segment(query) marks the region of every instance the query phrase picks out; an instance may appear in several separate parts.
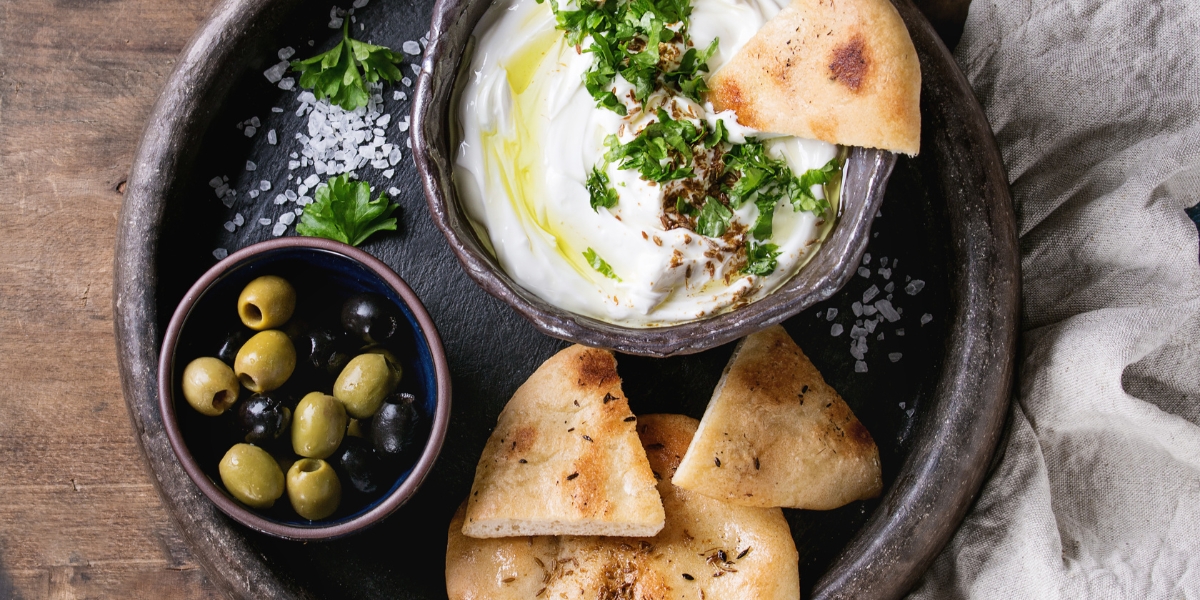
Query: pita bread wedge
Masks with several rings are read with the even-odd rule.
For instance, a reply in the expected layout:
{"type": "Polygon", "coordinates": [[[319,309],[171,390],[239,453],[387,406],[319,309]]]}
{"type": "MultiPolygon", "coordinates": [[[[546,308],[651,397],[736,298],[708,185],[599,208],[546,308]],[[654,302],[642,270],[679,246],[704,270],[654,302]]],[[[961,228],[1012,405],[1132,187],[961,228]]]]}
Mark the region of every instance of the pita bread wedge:
{"type": "Polygon", "coordinates": [[[700,423],[699,429],[672,481],[675,485],[707,496],[746,506],[826,510],[879,495],[882,485],[878,448],[867,430],[780,325],[745,338],[736,349],[700,423]]]}
{"type": "Polygon", "coordinates": [[[446,566],[447,593],[451,600],[483,599],[496,600],[623,598],[636,600],[719,599],[794,600],[799,597],[798,553],[781,510],[736,506],[682,490],[670,484],[671,475],[695,431],[698,422],[682,415],[650,415],[639,418],[638,430],[654,471],[662,477],[657,486],[666,509],[666,526],[657,536],[646,538],[548,536],[490,539],[467,538],[461,534],[464,510],[460,509],[450,525],[446,566]]]}
{"type": "Polygon", "coordinates": [[[481,538],[520,535],[603,535],[652,536],[664,526],[663,509],[647,459],[635,430],[635,421],[622,390],[614,356],[608,351],[576,345],[565,349],[543,363],[516,392],[502,412],[479,461],[467,507],[463,534],[481,538]]]}
{"type": "Polygon", "coordinates": [[[920,123],[919,102],[921,73],[916,51],[901,17],[889,0],[794,0],[751,37],[744,47],[711,77],[709,99],[718,111],[732,109],[737,115],[739,123],[763,131],[821,140],[836,144],[878,148],[916,156],[920,146],[920,123]]]}

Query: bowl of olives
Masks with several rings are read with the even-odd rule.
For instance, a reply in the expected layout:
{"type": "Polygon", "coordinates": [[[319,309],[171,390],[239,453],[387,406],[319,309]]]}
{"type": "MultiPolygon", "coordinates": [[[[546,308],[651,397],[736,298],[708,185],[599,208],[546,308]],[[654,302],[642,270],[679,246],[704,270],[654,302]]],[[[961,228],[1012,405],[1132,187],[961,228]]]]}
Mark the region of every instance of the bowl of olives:
{"type": "Polygon", "coordinates": [[[441,449],[449,418],[450,380],[440,338],[427,312],[411,289],[383,262],[351,246],[323,239],[291,237],[262,242],[231,254],[209,270],[186,293],[167,327],[159,362],[159,403],[169,441],[189,477],[223,512],[248,527],[273,536],[296,540],[333,539],[374,525],[405,503],[422,483],[441,449]]]}

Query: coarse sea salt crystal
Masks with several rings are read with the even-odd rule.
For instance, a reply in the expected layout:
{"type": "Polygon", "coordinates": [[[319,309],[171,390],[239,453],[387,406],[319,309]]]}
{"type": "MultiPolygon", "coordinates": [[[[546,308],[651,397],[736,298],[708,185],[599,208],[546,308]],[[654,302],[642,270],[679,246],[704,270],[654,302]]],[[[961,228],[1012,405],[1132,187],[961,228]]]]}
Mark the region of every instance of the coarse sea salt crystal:
{"type": "Polygon", "coordinates": [[[244,216],[240,213],[236,213],[233,221],[236,226],[241,226],[245,223],[244,216]]]}
{"type": "Polygon", "coordinates": [[[862,300],[863,304],[869,303],[874,297],[878,295],[879,289],[876,285],[872,285],[863,293],[862,300]]]}
{"type": "Polygon", "coordinates": [[[295,49],[290,46],[279,49],[277,54],[278,58],[282,61],[286,61],[295,55],[295,49]]]}
{"type": "Polygon", "coordinates": [[[885,339],[885,333],[882,332],[878,334],[879,335],[875,338],[880,341],[881,341],[885,339]]]}
{"type": "Polygon", "coordinates": [[[281,80],[277,85],[278,89],[286,90],[290,90],[294,89],[295,85],[295,80],[289,77],[281,80]]]}
{"type": "Polygon", "coordinates": [[[320,183],[320,178],[316,175],[311,175],[305,179],[303,183],[310,188],[314,187],[320,183]]]}
{"type": "Polygon", "coordinates": [[[277,113],[283,113],[284,109],[280,107],[272,107],[270,112],[277,113]]]}
{"type": "Polygon", "coordinates": [[[263,226],[267,226],[272,224],[272,220],[269,218],[264,218],[266,217],[258,219],[258,223],[263,226]]]}
{"type": "Polygon", "coordinates": [[[252,161],[247,160],[245,164],[245,170],[248,171],[255,171],[257,168],[257,164],[252,161]]]}
{"type": "Polygon", "coordinates": [[[850,337],[854,339],[863,338],[868,334],[868,330],[864,327],[862,327],[855,325],[851,327],[850,337]]]}
{"type": "Polygon", "coordinates": [[[400,195],[401,191],[397,188],[396,187],[392,187],[387,190],[389,191],[388,192],[389,196],[394,198],[400,195]]]}
{"type": "Polygon", "coordinates": [[[889,353],[888,356],[889,360],[893,363],[897,362],[902,358],[903,354],[899,352],[889,353]]]}
{"type": "Polygon", "coordinates": [[[839,310],[836,308],[829,308],[826,313],[826,320],[831,321],[838,316],[839,310]]]}
{"type": "Polygon", "coordinates": [[[894,331],[895,335],[902,337],[906,334],[904,328],[899,328],[894,331]]]}
{"type": "Polygon", "coordinates": [[[864,322],[864,326],[868,333],[873,333],[879,321],[876,319],[872,319],[864,322]]]}
{"type": "Polygon", "coordinates": [[[223,180],[218,176],[210,180],[208,184],[214,189],[218,188],[223,184],[223,180]]]}
{"type": "Polygon", "coordinates": [[[893,292],[895,286],[894,282],[889,282],[884,288],[885,292],[891,294],[889,293],[893,292]]]}
{"type": "Polygon", "coordinates": [[[407,132],[410,127],[410,118],[407,116],[403,116],[399,122],[398,120],[397,129],[401,132],[407,132]]]}
{"type": "Polygon", "coordinates": [[[856,301],[851,306],[852,311],[856,317],[862,316],[862,308],[863,308],[861,303],[856,301]]]}
{"type": "Polygon", "coordinates": [[[839,336],[843,333],[844,329],[842,325],[836,323],[831,326],[830,335],[835,337],[839,336]]]}
{"type": "Polygon", "coordinates": [[[309,186],[302,184],[297,187],[296,193],[300,196],[304,196],[309,190],[309,186]]]}
{"type": "Polygon", "coordinates": [[[855,364],[855,373],[864,373],[868,372],[868,367],[865,361],[861,360],[857,360],[855,364]]]}
{"type": "Polygon", "coordinates": [[[914,279],[906,285],[905,290],[909,295],[917,295],[924,287],[926,283],[922,280],[918,279],[914,279]]]}
{"type": "Polygon", "coordinates": [[[888,299],[882,299],[874,303],[875,307],[884,318],[889,322],[895,322],[899,320],[900,316],[888,299]]]}
{"type": "Polygon", "coordinates": [[[271,182],[268,180],[261,180],[259,183],[258,189],[263,192],[271,190],[271,182]]]}
{"type": "Polygon", "coordinates": [[[294,214],[294,215],[299,216],[303,213],[303,209],[302,208],[298,208],[293,210],[294,214]]]}
{"type": "Polygon", "coordinates": [[[421,65],[420,65],[416,63],[411,63],[413,64],[410,64],[411,69],[415,75],[419,75],[421,70],[421,65]]]}
{"type": "Polygon", "coordinates": [[[403,77],[401,81],[403,85],[407,87],[411,87],[412,82],[410,78],[406,77],[403,77]]]}
{"type": "Polygon", "coordinates": [[[274,204],[279,205],[284,204],[288,201],[287,197],[283,194],[278,194],[274,200],[274,204]]]}
{"type": "Polygon", "coordinates": [[[883,277],[885,280],[889,280],[892,273],[892,269],[888,268],[879,268],[877,271],[879,275],[883,277]]]}
{"type": "Polygon", "coordinates": [[[353,0],[352,7],[356,9],[365,7],[368,4],[369,0],[353,0]]]}
{"type": "Polygon", "coordinates": [[[864,278],[869,278],[870,274],[871,274],[869,269],[865,267],[859,267],[857,271],[858,275],[864,278]]]}
{"type": "Polygon", "coordinates": [[[247,126],[244,130],[244,135],[247,137],[253,137],[257,131],[255,127],[251,126],[247,126]]]}
{"type": "Polygon", "coordinates": [[[235,192],[231,189],[221,200],[222,204],[227,207],[231,207],[235,202],[235,192]]]}
{"type": "Polygon", "coordinates": [[[281,236],[286,232],[288,227],[286,224],[280,222],[275,224],[272,231],[273,236],[277,237],[281,236]]]}
{"type": "Polygon", "coordinates": [[[926,313],[920,318],[920,324],[923,326],[927,324],[933,320],[932,314],[926,313]]]}
{"type": "Polygon", "coordinates": [[[236,227],[236,226],[232,221],[228,221],[223,224],[225,230],[231,233],[235,231],[236,227]]]}
{"type": "Polygon", "coordinates": [[[394,169],[386,169],[388,170],[384,170],[382,174],[386,178],[390,179],[393,177],[394,173],[394,169]]]}
{"type": "Polygon", "coordinates": [[[877,309],[872,305],[865,305],[862,307],[863,315],[866,316],[871,316],[877,313],[877,309]]]}
{"type": "Polygon", "coordinates": [[[256,189],[253,189],[248,192],[248,196],[252,199],[256,199],[260,194],[260,191],[256,189]]]}
{"type": "Polygon", "coordinates": [[[865,265],[870,264],[871,260],[871,254],[869,253],[864,253],[863,257],[862,258],[862,264],[865,265]]]}
{"type": "Polygon", "coordinates": [[[228,251],[224,248],[215,248],[212,253],[216,259],[221,260],[228,256],[228,251]]]}
{"type": "Polygon", "coordinates": [[[250,119],[250,125],[257,128],[261,127],[261,122],[257,116],[255,116],[250,119]]]}
{"type": "Polygon", "coordinates": [[[907,409],[905,412],[908,417],[912,417],[914,413],[914,409],[910,408],[911,409],[907,409]]]}
{"type": "Polygon", "coordinates": [[[393,100],[400,101],[402,92],[398,91],[394,91],[393,96],[393,100]]]}
{"type": "Polygon", "coordinates": [[[290,62],[283,60],[264,71],[264,75],[270,83],[275,84],[279,82],[290,66],[290,62]]]}
{"type": "Polygon", "coordinates": [[[269,145],[276,145],[278,141],[277,134],[275,128],[268,131],[267,137],[269,145]]]}
{"type": "Polygon", "coordinates": [[[285,212],[279,216],[279,222],[285,225],[290,225],[295,221],[296,214],[289,212],[285,212]]]}
{"type": "Polygon", "coordinates": [[[294,191],[289,189],[284,192],[285,195],[288,201],[295,201],[299,195],[294,191]]]}
{"type": "Polygon", "coordinates": [[[405,41],[402,45],[402,50],[407,53],[411,55],[419,55],[421,52],[421,47],[419,43],[415,41],[405,41]]]}

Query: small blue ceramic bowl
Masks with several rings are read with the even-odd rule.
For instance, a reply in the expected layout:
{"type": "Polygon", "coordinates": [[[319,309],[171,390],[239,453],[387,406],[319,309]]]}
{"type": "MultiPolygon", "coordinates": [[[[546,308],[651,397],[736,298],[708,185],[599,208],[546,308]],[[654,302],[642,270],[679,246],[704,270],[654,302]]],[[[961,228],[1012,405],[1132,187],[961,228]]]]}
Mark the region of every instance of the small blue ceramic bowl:
{"type": "MultiPolygon", "coordinates": [[[[207,271],[184,296],[167,327],[159,359],[159,404],[168,440],[186,472],[205,495],[234,520],[265,534],[292,540],[332,539],[355,533],[380,521],[410,499],[428,474],[443,444],[450,412],[450,378],[440,338],[426,310],[411,289],[384,263],[357,248],[321,238],[287,237],[256,244],[231,254],[207,271]],[[245,508],[224,490],[217,470],[221,457],[238,440],[232,409],[220,417],[206,417],[193,410],[182,397],[179,378],[185,365],[196,357],[213,355],[222,335],[231,328],[239,327],[235,299],[250,280],[267,273],[287,278],[297,290],[297,315],[309,303],[308,313],[327,308],[335,320],[343,300],[358,293],[373,292],[392,300],[404,316],[409,330],[400,332],[401,340],[393,350],[403,364],[402,388],[414,394],[424,446],[415,462],[401,472],[389,488],[368,496],[358,494],[343,480],[343,505],[328,519],[307,522],[292,512],[286,494],[267,510],[245,508]]],[[[286,440],[280,440],[280,447],[267,448],[277,455],[286,453],[286,440]]]]}

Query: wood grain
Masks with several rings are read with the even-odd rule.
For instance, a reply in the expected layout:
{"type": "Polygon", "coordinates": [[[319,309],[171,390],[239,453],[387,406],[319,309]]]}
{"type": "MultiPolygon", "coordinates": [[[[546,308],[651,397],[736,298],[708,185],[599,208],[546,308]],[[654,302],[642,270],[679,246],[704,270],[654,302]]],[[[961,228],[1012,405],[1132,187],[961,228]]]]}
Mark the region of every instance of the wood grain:
{"type": "Polygon", "coordinates": [[[0,598],[214,598],[220,595],[199,568],[166,513],[147,473],[121,395],[116,364],[111,308],[112,256],[122,186],[149,111],[179,52],[217,0],[0,0],[0,382],[0,598]]]}
{"type": "Polygon", "coordinates": [[[0,0],[0,225],[0,421],[0,598],[217,598],[162,506],[140,454],[119,389],[111,310],[112,256],[121,183],[126,176],[147,115],[180,50],[214,5],[215,0],[57,0],[0,0]]]}

